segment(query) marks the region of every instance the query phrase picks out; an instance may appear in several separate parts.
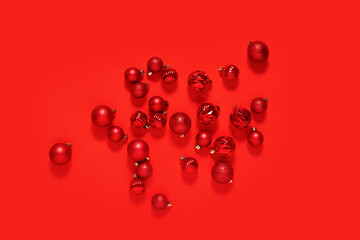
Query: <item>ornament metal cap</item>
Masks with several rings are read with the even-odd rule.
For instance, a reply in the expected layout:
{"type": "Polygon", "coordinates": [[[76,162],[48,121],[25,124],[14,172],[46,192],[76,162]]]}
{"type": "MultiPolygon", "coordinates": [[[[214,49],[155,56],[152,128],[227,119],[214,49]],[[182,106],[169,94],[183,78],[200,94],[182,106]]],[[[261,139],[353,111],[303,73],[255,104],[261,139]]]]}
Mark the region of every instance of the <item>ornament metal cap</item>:
{"type": "Polygon", "coordinates": [[[116,113],[116,109],[111,109],[113,113],[116,113]]]}
{"type": "Polygon", "coordinates": [[[200,145],[196,145],[195,148],[197,150],[201,149],[200,145]]]}
{"type": "Polygon", "coordinates": [[[186,158],[183,156],[181,156],[180,159],[182,161],[186,158]]]}
{"type": "Polygon", "coordinates": [[[167,206],[168,207],[172,207],[172,204],[169,200],[167,206]]]}
{"type": "Polygon", "coordinates": [[[230,180],[229,183],[232,183],[233,181],[234,180],[230,180]]]}
{"type": "Polygon", "coordinates": [[[135,175],[134,173],[133,178],[137,178],[138,177],[136,173],[135,175]]]}
{"type": "Polygon", "coordinates": [[[136,167],[140,165],[138,164],[140,163],[136,162],[134,164],[136,167]]]}
{"type": "Polygon", "coordinates": [[[71,143],[67,143],[65,144],[69,147],[72,147],[72,144],[71,143]]]}
{"type": "Polygon", "coordinates": [[[127,140],[128,139],[128,135],[126,134],[125,133],[122,139],[123,140],[127,140]]]}
{"type": "Polygon", "coordinates": [[[219,70],[221,73],[224,69],[224,67],[220,67],[219,70]]]}
{"type": "Polygon", "coordinates": [[[256,127],[252,127],[252,131],[256,131],[258,129],[256,127]]]}
{"type": "Polygon", "coordinates": [[[139,70],[141,76],[142,75],[144,74],[144,70],[139,70]]]}
{"type": "Polygon", "coordinates": [[[181,137],[179,138],[184,138],[186,136],[183,134],[178,135],[181,137]]]}
{"type": "Polygon", "coordinates": [[[212,148],[211,150],[210,148],[210,154],[214,154],[215,152],[216,151],[212,148]]]}
{"type": "Polygon", "coordinates": [[[268,99],[266,98],[263,99],[267,102],[268,102],[268,99]]]}
{"type": "Polygon", "coordinates": [[[150,160],[149,157],[146,157],[145,160],[148,161],[150,160]]]}
{"type": "Polygon", "coordinates": [[[144,126],[145,129],[149,129],[150,127],[148,123],[144,126]]]}

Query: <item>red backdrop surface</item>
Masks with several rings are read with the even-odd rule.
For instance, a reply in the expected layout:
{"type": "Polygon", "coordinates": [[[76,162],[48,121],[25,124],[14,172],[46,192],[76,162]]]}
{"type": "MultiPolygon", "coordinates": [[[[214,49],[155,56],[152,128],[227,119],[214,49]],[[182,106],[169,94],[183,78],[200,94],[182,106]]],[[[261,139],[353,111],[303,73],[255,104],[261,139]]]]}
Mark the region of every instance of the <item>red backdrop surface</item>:
{"type": "Polygon", "coordinates": [[[1,1],[1,110],[0,239],[278,239],[360,239],[359,218],[359,97],[358,48],[359,1],[307,1],[297,2],[281,0],[236,1],[226,0],[218,2],[204,1],[35,1],[1,1]],[[211,168],[215,161],[204,151],[197,153],[194,148],[194,138],[200,127],[195,114],[201,99],[195,98],[188,90],[186,79],[190,72],[198,69],[206,71],[215,83],[206,100],[221,106],[221,112],[212,136],[231,135],[236,141],[236,153],[231,160],[235,171],[233,185],[220,186],[211,180],[211,168]],[[130,195],[128,188],[134,169],[126,153],[126,145],[109,143],[105,131],[92,126],[90,116],[92,108],[99,104],[106,104],[118,110],[114,124],[122,126],[131,139],[140,137],[149,143],[154,174],[146,183],[146,194],[135,197],[130,195]],[[194,122],[191,131],[182,141],[167,128],[163,130],[137,131],[130,127],[129,117],[136,110],[148,111],[147,99],[158,94],[170,102],[169,115],[177,111],[187,112],[194,122]],[[180,73],[177,87],[167,87],[158,79],[145,79],[150,85],[150,91],[146,99],[134,101],[125,85],[122,72],[130,65],[145,69],[147,58],[158,55],[180,73]],[[250,101],[259,96],[270,99],[266,117],[254,119],[253,123],[265,136],[264,146],[256,151],[248,147],[244,132],[232,128],[229,123],[229,112],[234,105],[249,107],[250,101]],[[73,155],[71,163],[65,167],[55,167],[49,163],[48,151],[52,144],[59,141],[73,143],[73,155]],[[264,40],[271,50],[268,63],[254,66],[248,61],[246,53],[247,41],[264,40]],[[230,62],[240,67],[239,82],[226,84],[218,75],[217,69],[230,62]],[[183,155],[196,157],[199,162],[198,173],[190,178],[180,172],[179,157],[183,155]],[[174,205],[166,212],[154,212],[150,203],[152,194],[164,192],[174,205]]]}

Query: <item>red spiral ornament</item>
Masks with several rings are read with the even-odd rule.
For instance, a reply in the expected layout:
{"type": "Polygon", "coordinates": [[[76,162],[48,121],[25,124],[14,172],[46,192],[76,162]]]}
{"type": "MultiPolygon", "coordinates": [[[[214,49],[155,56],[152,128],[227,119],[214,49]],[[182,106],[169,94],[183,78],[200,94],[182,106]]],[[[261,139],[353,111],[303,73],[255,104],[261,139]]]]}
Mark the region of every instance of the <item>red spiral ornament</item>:
{"type": "Polygon", "coordinates": [[[198,163],[196,159],[191,157],[180,157],[181,163],[181,167],[184,172],[188,174],[192,174],[193,173],[197,170],[198,166],[198,163]]]}
{"type": "Polygon", "coordinates": [[[238,78],[239,72],[239,70],[237,66],[233,65],[228,65],[226,66],[219,69],[219,70],[223,78],[227,80],[236,80],[234,79],[238,78]]]}
{"type": "Polygon", "coordinates": [[[220,109],[219,106],[209,103],[204,103],[199,106],[197,112],[197,116],[201,123],[205,125],[207,125],[211,124],[215,122],[219,114],[220,109]]]}
{"type": "Polygon", "coordinates": [[[212,83],[208,76],[205,72],[201,71],[198,70],[191,73],[188,78],[188,85],[194,90],[200,92],[206,90],[212,83]]]}
{"type": "Polygon", "coordinates": [[[137,128],[149,128],[148,122],[148,118],[146,114],[144,112],[140,111],[137,111],[131,116],[130,121],[132,125],[133,126],[137,128]]]}
{"type": "Polygon", "coordinates": [[[161,129],[165,127],[167,120],[166,114],[165,112],[163,113],[156,113],[151,116],[149,120],[149,125],[153,128],[157,129],[161,129]]]}
{"type": "Polygon", "coordinates": [[[231,137],[227,136],[224,136],[217,138],[214,142],[213,148],[210,150],[210,154],[215,154],[219,157],[229,157],[235,149],[235,143],[234,141],[231,137]]]}
{"type": "Polygon", "coordinates": [[[140,194],[144,192],[145,190],[145,185],[144,180],[140,178],[134,177],[130,183],[130,192],[136,194],[140,194]]]}
{"type": "Polygon", "coordinates": [[[232,111],[230,115],[230,120],[233,125],[238,128],[245,128],[249,126],[251,121],[251,114],[247,109],[235,106],[232,111]]]}
{"type": "Polygon", "coordinates": [[[172,68],[167,65],[166,65],[162,71],[161,73],[161,77],[164,82],[168,84],[172,84],[176,82],[178,78],[178,74],[176,70],[172,68]]]}

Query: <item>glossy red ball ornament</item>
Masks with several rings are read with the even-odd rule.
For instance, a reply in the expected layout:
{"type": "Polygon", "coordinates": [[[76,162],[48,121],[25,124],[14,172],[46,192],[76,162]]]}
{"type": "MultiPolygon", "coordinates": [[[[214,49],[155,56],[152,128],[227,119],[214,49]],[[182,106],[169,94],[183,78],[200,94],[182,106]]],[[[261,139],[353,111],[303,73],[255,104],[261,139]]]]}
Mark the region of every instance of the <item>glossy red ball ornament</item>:
{"type": "Polygon", "coordinates": [[[206,90],[212,83],[212,81],[211,81],[206,73],[202,71],[195,71],[191,73],[188,78],[188,85],[194,90],[199,92],[202,91],[206,90]]]}
{"type": "Polygon", "coordinates": [[[148,102],[148,105],[151,111],[154,112],[165,112],[167,110],[168,106],[168,102],[163,99],[163,98],[159,96],[155,96],[151,98],[150,98],[148,102]]]}
{"type": "Polygon", "coordinates": [[[140,70],[135,67],[130,67],[126,69],[124,73],[125,80],[131,83],[140,82],[138,81],[142,80],[142,76],[144,72],[143,70],[140,70]]]}
{"type": "Polygon", "coordinates": [[[99,127],[106,127],[110,125],[115,117],[115,109],[111,109],[111,108],[105,105],[100,105],[96,107],[93,110],[91,116],[93,124],[99,127]]]}
{"type": "Polygon", "coordinates": [[[181,163],[181,167],[184,172],[188,174],[192,174],[196,171],[198,167],[198,163],[196,159],[191,157],[180,157],[181,163]]]}
{"type": "Polygon", "coordinates": [[[203,132],[199,132],[196,136],[196,144],[195,148],[198,150],[204,147],[206,147],[210,145],[212,140],[212,136],[210,132],[202,131],[203,132]]]}
{"type": "Polygon", "coordinates": [[[248,56],[252,61],[257,62],[262,62],[264,61],[268,58],[269,54],[269,50],[268,46],[264,43],[265,42],[259,41],[248,42],[248,47],[247,52],[248,56]]]}
{"type": "Polygon", "coordinates": [[[150,177],[152,174],[153,170],[152,166],[149,161],[145,161],[140,163],[135,163],[136,167],[136,169],[135,173],[137,177],[144,179],[150,177]]]}
{"type": "Polygon", "coordinates": [[[175,112],[171,117],[169,121],[169,124],[170,128],[174,133],[179,135],[180,137],[184,137],[186,133],[190,130],[191,126],[191,120],[189,116],[185,113],[181,112],[175,112]]]}
{"type": "Polygon", "coordinates": [[[250,133],[248,134],[247,139],[249,144],[255,147],[262,145],[264,139],[263,134],[254,127],[253,127],[250,133]]]}
{"type": "Polygon", "coordinates": [[[119,142],[123,140],[127,140],[128,136],[126,135],[121,127],[117,126],[111,126],[108,130],[107,135],[110,140],[114,142],[119,142]]]}
{"type": "Polygon", "coordinates": [[[71,144],[70,143],[64,144],[66,143],[56,143],[50,148],[49,153],[49,157],[51,161],[52,162],[57,165],[63,165],[70,161],[71,160],[72,152],[71,144]]]}
{"type": "Polygon", "coordinates": [[[178,78],[178,74],[176,70],[172,68],[167,65],[166,65],[162,71],[161,73],[161,77],[164,82],[168,84],[172,84],[176,82],[178,78]]]}
{"type": "Polygon", "coordinates": [[[233,65],[228,65],[224,67],[221,67],[219,70],[221,74],[221,75],[224,79],[232,81],[233,80],[237,79],[239,74],[239,70],[237,66],[233,65]]]}
{"type": "Polygon", "coordinates": [[[147,63],[148,73],[147,71],[148,76],[152,75],[154,73],[158,73],[162,71],[163,67],[163,62],[161,58],[154,56],[149,59],[147,63]]]}
{"type": "Polygon", "coordinates": [[[140,98],[145,97],[149,90],[149,84],[140,82],[135,82],[137,83],[132,84],[130,88],[131,95],[136,98],[140,98]]]}
{"type": "Polygon", "coordinates": [[[201,123],[205,125],[213,124],[216,120],[219,114],[220,110],[219,106],[209,103],[204,103],[199,106],[197,112],[197,116],[201,123]]]}
{"type": "Polygon", "coordinates": [[[245,128],[249,126],[251,121],[251,114],[247,109],[235,106],[232,110],[231,114],[230,115],[230,120],[233,125],[238,128],[245,128]]]}
{"type": "Polygon", "coordinates": [[[260,114],[265,112],[267,108],[267,104],[268,100],[267,98],[256,98],[254,99],[253,99],[250,105],[252,111],[257,114],[260,114]]]}
{"type": "Polygon", "coordinates": [[[162,113],[156,113],[154,114],[150,117],[149,122],[150,127],[157,129],[161,129],[165,127],[167,121],[166,112],[162,113]]]}
{"type": "Polygon", "coordinates": [[[140,194],[144,193],[145,189],[145,185],[144,180],[140,178],[135,177],[131,180],[130,185],[130,192],[134,194],[140,194]]]}
{"type": "Polygon", "coordinates": [[[227,161],[221,160],[216,162],[212,169],[212,177],[216,182],[221,184],[232,183],[233,175],[234,173],[233,168],[229,162],[227,161]]]}
{"type": "Polygon", "coordinates": [[[168,207],[172,207],[170,206],[172,205],[164,194],[160,193],[153,195],[151,202],[152,206],[157,210],[162,210],[168,207]]]}
{"type": "Polygon", "coordinates": [[[127,149],[128,156],[135,162],[141,162],[149,159],[149,148],[148,144],[144,141],[140,139],[134,139],[128,144],[127,149]]]}
{"type": "Polygon", "coordinates": [[[228,136],[221,136],[223,137],[218,137],[214,142],[213,147],[210,151],[210,154],[215,154],[219,157],[223,157],[223,158],[231,156],[231,155],[235,149],[235,144],[234,140],[230,137],[228,136]]]}
{"type": "Polygon", "coordinates": [[[148,129],[149,128],[148,119],[147,115],[143,112],[141,111],[137,111],[131,115],[130,119],[131,125],[137,128],[144,128],[148,129]]]}

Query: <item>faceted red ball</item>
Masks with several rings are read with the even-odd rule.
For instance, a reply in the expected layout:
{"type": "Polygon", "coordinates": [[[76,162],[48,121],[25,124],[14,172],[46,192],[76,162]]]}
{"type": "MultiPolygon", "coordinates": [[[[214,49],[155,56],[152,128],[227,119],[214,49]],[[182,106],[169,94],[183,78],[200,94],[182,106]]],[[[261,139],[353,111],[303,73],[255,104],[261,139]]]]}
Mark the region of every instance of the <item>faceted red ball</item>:
{"type": "Polygon", "coordinates": [[[63,165],[70,161],[71,160],[72,152],[71,144],[60,143],[56,143],[50,148],[49,153],[49,157],[52,162],[57,165],[63,165]]]}
{"type": "Polygon", "coordinates": [[[193,90],[198,91],[203,91],[207,89],[212,83],[212,81],[211,81],[206,73],[202,71],[195,71],[191,73],[188,78],[188,84],[193,90]]]}
{"type": "Polygon", "coordinates": [[[215,154],[214,153],[219,157],[229,157],[235,149],[235,143],[233,139],[231,137],[227,136],[221,136],[223,137],[218,137],[214,142],[213,148],[210,151],[211,154],[215,154]]]}
{"type": "Polygon", "coordinates": [[[110,140],[114,142],[118,142],[127,139],[127,135],[126,135],[121,127],[117,126],[113,126],[108,129],[107,135],[110,140]]]}
{"type": "Polygon", "coordinates": [[[232,110],[231,114],[230,115],[230,120],[232,124],[236,127],[241,128],[245,128],[249,126],[251,121],[251,114],[247,109],[235,106],[232,110]]]}
{"type": "Polygon", "coordinates": [[[171,117],[169,121],[169,125],[171,130],[175,133],[179,135],[181,136],[179,137],[184,137],[185,134],[190,130],[191,126],[191,120],[189,116],[185,113],[181,112],[175,112],[171,117]]]}
{"type": "Polygon", "coordinates": [[[168,84],[172,84],[176,82],[178,78],[178,74],[176,70],[172,68],[168,67],[165,67],[161,73],[161,77],[164,82],[168,84]]]}
{"type": "Polygon", "coordinates": [[[134,83],[139,81],[142,80],[142,76],[143,72],[138,69],[134,67],[130,67],[125,70],[124,75],[125,80],[129,82],[134,83]]]}
{"type": "Polygon", "coordinates": [[[140,82],[138,82],[131,85],[130,90],[132,96],[136,98],[140,98],[145,97],[149,90],[149,84],[140,82]]]}
{"type": "Polygon", "coordinates": [[[140,139],[135,139],[129,143],[127,147],[127,152],[129,157],[135,162],[141,162],[147,159],[148,159],[149,153],[149,148],[148,144],[144,141],[140,139]]]}
{"type": "Polygon", "coordinates": [[[143,179],[135,177],[135,179],[134,177],[130,183],[130,192],[134,194],[139,194],[144,193],[145,189],[145,184],[143,179]]]}
{"type": "Polygon", "coordinates": [[[218,183],[222,184],[231,183],[232,181],[234,172],[232,167],[230,163],[228,161],[224,161],[222,160],[216,162],[212,169],[212,178],[218,183]]]}
{"type": "Polygon", "coordinates": [[[135,174],[136,172],[137,177],[143,178],[144,179],[150,177],[152,175],[153,169],[149,161],[145,161],[137,165],[135,174]]]}
{"type": "Polygon", "coordinates": [[[188,174],[192,174],[192,173],[196,172],[196,171],[198,167],[198,163],[196,159],[191,157],[181,157],[181,167],[184,172],[188,174]]]}
{"type": "Polygon", "coordinates": [[[227,80],[236,80],[234,79],[238,78],[239,72],[239,70],[237,66],[233,65],[228,65],[223,68],[220,68],[220,71],[223,78],[227,80]]]}
{"type": "Polygon", "coordinates": [[[165,127],[167,120],[166,115],[162,113],[155,113],[150,117],[149,124],[152,128],[159,129],[161,129],[165,127]]]}
{"type": "Polygon", "coordinates": [[[147,63],[148,73],[149,76],[153,74],[154,73],[160,73],[163,68],[163,62],[161,58],[154,56],[149,59],[147,63]]]}
{"type": "Polygon", "coordinates": [[[269,50],[267,46],[264,42],[260,41],[252,41],[254,42],[249,42],[247,52],[248,56],[252,61],[257,62],[262,62],[266,60],[268,58],[269,54],[269,50]]]}
{"type": "Polygon", "coordinates": [[[144,112],[140,111],[137,111],[131,115],[130,119],[131,125],[137,128],[149,128],[148,122],[148,118],[146,114],[144,112]]]}
{"type": "Polygon", "coordinates": [[[210,132],[202,131],[204,132],[199,132],[196,136],[196,149],[198,149],[209,146],[210,145],[212,140],[212,136],[210,132]]]}
{"type": "Polygon", "coordinates": [[[96,107],[93,110],[91,115],[92,121],[96,126],[103,127],[109,126],[112,122],[115,116],[115,109],[111,109],[111,108],[105,105],[100,105],[96,107]]]}
{"type": "Polygon", "coordinates": [[[166,208],[171,206],[171,204],[168,200],[166,196],[164,194],[158,193],[153,196],[151,202],[152,206],[157,210],[162,210],[166,208]]]}
{"type": "Polygon", "coordinates": [[[265,112],[267,108],[267,101],[269,101],[265,98],[256,98],[254,99],[253,99],[250,105],[251,109],[254,113],[260,114],[265,112]]]}
{"type": "Polygon", "coordinates": [[[165,112],[168,107],[168,102],[163,99],[163,98],[159,96],[155,96],[151,98],[150,98],[148,102],[148,105],[151,111],[156,112],[165,112]]]}
{"type": "Polygon", "coordinates": [[[207,125],[211,124],[215,122],[219,114],[220,108],[217,106],[213,104],[209,103],[204,103],[199,106],[197,112],[197,116],[201,123],[207,125]]]}
{"type": "Polygon", "coordinates": [[[254,127],[253,127],[252,131],[248,134],[247,139],[249,144],[255,147],[262,145],[264,139],[263,134],[254,127]]]}

